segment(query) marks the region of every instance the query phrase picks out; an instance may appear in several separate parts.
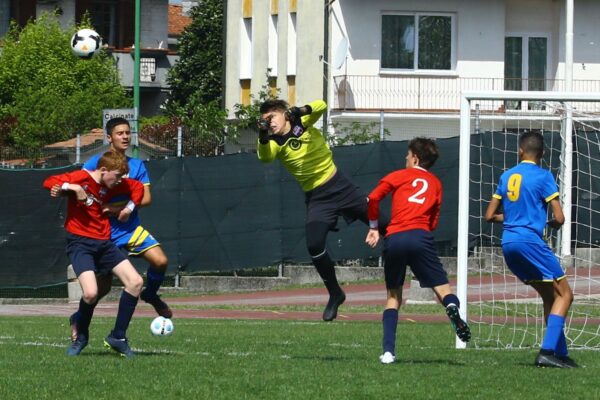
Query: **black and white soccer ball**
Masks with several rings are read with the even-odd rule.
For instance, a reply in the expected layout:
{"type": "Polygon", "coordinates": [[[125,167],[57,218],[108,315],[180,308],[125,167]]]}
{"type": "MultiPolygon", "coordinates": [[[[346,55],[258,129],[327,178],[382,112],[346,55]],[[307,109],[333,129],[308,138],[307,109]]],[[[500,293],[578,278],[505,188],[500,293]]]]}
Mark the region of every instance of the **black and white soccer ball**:
{"type": "Polygon", "coordinates": [[[72,37],[71,42],[71,46],[73,53],[79,57],[88,59],[94,56],[99,50],[102,44],[101,36],[95,31],[91,29],[81,29],[75,33],[72,37]]]}
{"type": "Polygon", "coordinates": [[[153,335],[158,336],[168,336],[172,334],[174,329],[173,323],[170,319],[159,316],[154,319],[151,323],[150,328],[153,335]]]}

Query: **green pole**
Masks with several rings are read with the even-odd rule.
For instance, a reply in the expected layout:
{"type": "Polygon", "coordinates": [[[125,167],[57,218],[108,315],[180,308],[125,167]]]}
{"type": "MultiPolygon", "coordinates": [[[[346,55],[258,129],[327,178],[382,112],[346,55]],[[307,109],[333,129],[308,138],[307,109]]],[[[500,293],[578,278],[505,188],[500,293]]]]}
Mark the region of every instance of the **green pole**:
{"type": "Polygon", "coordinates": [[[138,125],[140,101],[140,35],[141,27],[140,29],[141,21],[141,0],[135,0],[135,25],[134,48],[134,83],[133,87],[134,107],[134,133],[132,155],[137,158],[139,154],[139,144],[138,125]]]}

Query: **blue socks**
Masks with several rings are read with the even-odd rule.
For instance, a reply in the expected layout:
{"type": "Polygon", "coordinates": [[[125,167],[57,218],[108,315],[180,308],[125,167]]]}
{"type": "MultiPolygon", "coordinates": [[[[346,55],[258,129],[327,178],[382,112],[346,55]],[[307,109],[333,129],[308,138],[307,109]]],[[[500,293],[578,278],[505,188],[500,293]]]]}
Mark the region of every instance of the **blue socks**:
{"type": "Polygon", "coordinates": [[[118,311],[116,320],[114,328],[112,332],[112,336],[117,339],[121,339],[125,338],[125,335],[134,312],[138,301],[138,298],[134,296],[123,290],[120,298],[118,311]]]}
{"type": "Polygon", "coordinates": [[[564,335],[564,330],[561,330],[561,334],[559,337],[555,351],[555,355],[559,357],[564,357],[568,356],[568,352],[565,334],[564,335]]]}
{"type": "Polygon", "coordinates": [[[151,298],[152,297],[156,296],[159,289],[165,277],[165,271],[157,271],[150,267],[149,267],[147,271],[146,293],[151,294],[151,298]]]}
{"type": "Polygon", "coordinates": [[[551,351],[559,355],[559,353],[563,351],[566,352],[566,340],[564,337],[563,327],[564,327],[565,318],[555,314],[550,314],[548,317],[546,332],[541,346],[541,350],[547,351],[551,351]],[[564,350],[563,348],[559,348],[559,343],[561,340],[561,335],[563,338],[563,342],[560,347],[564,346],[564,350]]]}
{"type": "Polygon", "coordinates": [[[395,350],[396,332],[398,320],[399,313],[397,309],[385,309],[383,313],[382,324],[383,322],[383,352],[389,352],[395,355],[395,350]]]}

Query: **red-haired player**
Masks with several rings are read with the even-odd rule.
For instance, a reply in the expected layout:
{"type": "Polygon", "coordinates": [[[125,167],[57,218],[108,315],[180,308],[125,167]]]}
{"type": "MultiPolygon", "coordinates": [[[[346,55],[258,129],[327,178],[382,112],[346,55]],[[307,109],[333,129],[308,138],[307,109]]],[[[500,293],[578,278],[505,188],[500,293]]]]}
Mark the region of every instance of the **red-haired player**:
{"type": "Polygon", "coordinates": [[[111,272],[119,278],[124,286],[114,328],[104,341],[105,345],[127,357],[133,356],[126,337],[126,332],[138,301],[143,282],[142,278],[125,256],[110,239],[110,225],[107,213],[107,202],[112,196],[128,193],[132,201],[117,216],[119,220],[126,221],[135,207],[141,202],[144,192],[143,185],[138,181],[122,178],[129,171],[126,157],[115,152],[106,152],[99,161],[97,169],[90,171],[82,170],[51,176],[44,181],[43,186],[50,190],[51,197],[68,196],[67,216],[64,226],[68,233],[66,250],[82,289],[83,294],[80,304],[81,317],[78,323],[79,330],[76,340],[72,342],[67,351],[69,356],[77,356],[86,346],[89,339],[89,328],[98,293],[96,273],[111,272]]]}

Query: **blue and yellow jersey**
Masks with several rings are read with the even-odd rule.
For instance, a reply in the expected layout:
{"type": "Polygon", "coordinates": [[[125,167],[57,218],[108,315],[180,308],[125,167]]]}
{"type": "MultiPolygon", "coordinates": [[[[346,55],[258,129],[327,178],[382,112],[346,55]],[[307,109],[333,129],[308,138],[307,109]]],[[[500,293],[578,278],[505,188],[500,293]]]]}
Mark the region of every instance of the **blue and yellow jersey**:
{"type": "Polygon", "coordinates": [[[493,197],[502,201],[504,217],[504,228],[502,242],[505,243],[518,241],[523,242],[539,242],[543,237],[543,231],[547,222],[547,203],[559,196],[558,188],[554,178],[550,172],[529,161],[524,161],[508,170],[501,175],[498,187],[493,197]]]}
{"type": "Polygon", "coordinates": [[[322,99],[308,103],[312,109],[311,115],[303,116],[299,122],[293,123],[291,131],[284,135],[270,135],[267,143],[263,144],[258,141],[258,158],[264,162],[272,162],[276,157],[299,183],[304,192],[308,192],[323,184],[332,176],[336,168],[333,160],[332,153],[321,132],[313,126],[327,109],[326,103],[322,99]]]}
{"type": "MultiPolygon", "coordinates": [[[[127,221],[123,223],[118,221],[115,217],[110,217],[111,231],[111,239],[116,239],[125,234],[133,231],[141,224],[136,207],[127,221]]],[[[145,186],[150,185],[150,179],[146,168],[142,160],[134,158],[127,157],[129,168],[129,173],[125,177],[139,181],[145,186]]],[[[97,167],[98,162],[102,154],[98,154],[93,156],[83,164],[83,169],[90,171],[94,171],[97,167]]],[[[110,201],[110,204],[125,206],[129,200],[128,196],[121,195],[113,197],[110,201]]]]}

